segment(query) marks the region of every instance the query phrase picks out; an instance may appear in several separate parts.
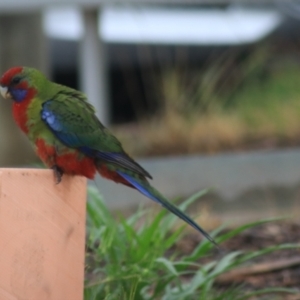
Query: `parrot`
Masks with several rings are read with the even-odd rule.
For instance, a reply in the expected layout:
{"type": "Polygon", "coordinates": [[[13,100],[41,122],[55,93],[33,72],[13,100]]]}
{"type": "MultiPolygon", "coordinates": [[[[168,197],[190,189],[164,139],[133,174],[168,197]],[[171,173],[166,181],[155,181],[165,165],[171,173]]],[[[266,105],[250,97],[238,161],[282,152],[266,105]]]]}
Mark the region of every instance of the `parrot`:
{"type": "Polygon", "coordinates": [[[11,68],[4,73],[0,80],[0,92],[3,98],[12,100],[12,114],[17,125],[28,138],[38,156],[47,167],[53,170],[56,183],[60,183],[63,174],[80,175],[92,180],[97,172],[105,178],[135,189],[148,198],[158,203],[184,221],[199,232],[217,247],[217,244],[211,236],[187,215],[173,204],[148,182],[153,177],[126,153],[118,139],[97,119],[95,108],[89,102],[85,94],[77,90],[51,81],[39,70],[29,67],[18,66],[11,68]]]}

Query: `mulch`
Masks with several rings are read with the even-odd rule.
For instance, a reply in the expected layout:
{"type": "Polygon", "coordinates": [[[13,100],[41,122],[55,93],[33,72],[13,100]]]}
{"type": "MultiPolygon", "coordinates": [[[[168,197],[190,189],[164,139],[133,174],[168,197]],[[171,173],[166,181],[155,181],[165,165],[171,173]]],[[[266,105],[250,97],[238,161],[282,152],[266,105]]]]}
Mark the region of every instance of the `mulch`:
{"type": "MultiPolygon", "coordinates": [[[[217,288],[224,289],[242,284],[243,291],[253,291],[272,287],[281,288],[293,288],[299,291],[299,294],[286,295],[278,299],[296,300],[300,300],[300,247],[299,245],[299,249],[279,250],[256,258],[246,264],[219,276],[216,281],[217,288]]],[[[300,223],[281,221],[277,222],[266,223],[247,230],[221,244],[221,246],[225,254],[234,251],[238,251],[247,252],[264,249],[267,247],[283,244],[300,243],[300,223]]],[[[190,253],[196,247],[199,242],[199,235],[189,234],[178,244],[178,251],[184,255],[190,253]]],[[[214,260],[219,260],[222,255],[215,249],[210,257],[206,257],[201,260],[202,264],[214,260]]],[[[272,297],[263,299],[274,299],[272,297]]],[[[252,298],[256,300],[261,298],[252,298]]]]}

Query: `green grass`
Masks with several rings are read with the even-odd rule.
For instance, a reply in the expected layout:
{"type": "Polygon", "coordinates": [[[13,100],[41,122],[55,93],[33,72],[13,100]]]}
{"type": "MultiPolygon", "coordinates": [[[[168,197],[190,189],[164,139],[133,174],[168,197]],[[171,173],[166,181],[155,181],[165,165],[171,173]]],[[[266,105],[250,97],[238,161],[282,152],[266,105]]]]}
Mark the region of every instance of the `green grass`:
{"type": "MultiPolygon", "coordinates": [[[[230,288],[225,291],[218,290],[215,286],[215,280],[220,274],[239,267],[255,258],[268,253],[282,249],[299,248],[298,244],[289,244],[274,246],[248,253],[240,251],[228,253],[220,253],[218,259],[204,264],[200,263],[201,258],[211,256],[213,245],[205,239],[190,254],[182,256],[182,254],[174,251],[176,243],[182,238],[184,226],[174,229],[177,218],[163,209],[150,220],[150,216],[154,216],[149,211],[140,209],[130,217],[126,219],[120,216],[117,221],[105,205],[102,198],[94,188],[89,188],[88,215],[88,230],[86,266],[86,275],[85,300],[123,300],[155,300],[159,299],[166,300],[229,300],[250,299],[254,294],[261,295],[273,293],[294,293],[292,289],[267,289],[246,294],[240,286],[230,288]]],[[[271,220],[266,220],[241,226],[225,234],[221,234],[221,229],[217,230],[212,234],[220,245],[225,241],[247,229],[271,220]]],[[[184,210],[193,202],[203,195],[204,190],[187,199],[180,207],[184,210]]]]}

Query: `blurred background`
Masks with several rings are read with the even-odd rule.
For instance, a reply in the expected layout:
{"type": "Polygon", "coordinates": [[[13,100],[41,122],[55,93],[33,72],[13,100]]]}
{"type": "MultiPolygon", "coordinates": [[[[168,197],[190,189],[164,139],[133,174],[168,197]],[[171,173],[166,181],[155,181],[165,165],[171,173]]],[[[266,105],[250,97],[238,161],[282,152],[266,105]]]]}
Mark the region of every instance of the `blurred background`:
{"type": "MultiPolygon", "coordinates": [[[[24,65],[38,68],[54,81],[84,91],[97,109],[100,118],[122,142],[128,153],[137,159],[154,176],[154,185],[169,197],[184,197],[204,188],[212,188],[196,205],[202,213],[200,218],[209,218],[212,223],[225,221],[236,222],[278,215],[291,215],[299,209],[300,185],[300,40],[299,32],[300,20],[300,1],[201,0],[195,1],[148,0],[132,1],[78,0],[70,1],[23,0],[21,4],[16,0],[0,2],[0,73],[13,66],[24,65]]],[[[0,167],[31,166],[38,161],[29,144],[16,127],[11,116],[11,104],[2,99],[0,114],[0,167]]],[[[122,210],[140,203],[142,196],[132,191],[101,179],[97,179],[98,186],[111,208],[122,210]]]]}

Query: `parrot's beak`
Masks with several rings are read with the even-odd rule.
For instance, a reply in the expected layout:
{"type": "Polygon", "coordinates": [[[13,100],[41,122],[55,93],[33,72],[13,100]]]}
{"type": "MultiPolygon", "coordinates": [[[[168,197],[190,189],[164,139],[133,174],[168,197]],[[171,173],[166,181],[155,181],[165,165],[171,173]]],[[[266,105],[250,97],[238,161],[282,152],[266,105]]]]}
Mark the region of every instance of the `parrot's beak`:
{"type": "Polygon", "coordinates": [[[8,88],[4,86],[0,86],[0,92],[3,98],[6,99],[11,99],[11,95],[8,90],[8,88]]]}

